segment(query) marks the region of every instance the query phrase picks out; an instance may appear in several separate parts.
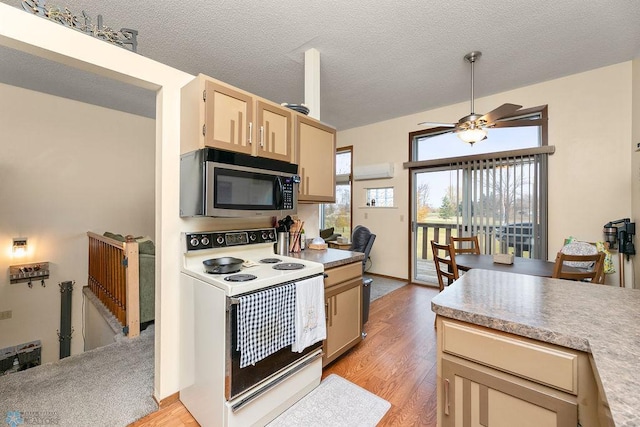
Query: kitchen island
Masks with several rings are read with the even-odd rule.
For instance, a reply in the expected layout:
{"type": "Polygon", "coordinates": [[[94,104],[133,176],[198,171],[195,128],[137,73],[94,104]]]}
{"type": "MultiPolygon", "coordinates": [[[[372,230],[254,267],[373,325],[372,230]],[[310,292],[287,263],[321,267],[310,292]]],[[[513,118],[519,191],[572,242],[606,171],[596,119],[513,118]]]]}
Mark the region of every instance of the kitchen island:
{"type": "Polygon", "coordinates": [[[492,415],[504,416],[509,410],[522,421],[530,413],[539,418],[526,425],[570,425],[576,418],[583,427],[605,425],[640,426],[640,291],[636,290],[493,271],[473,269],[432,299],[432,310],[438,315],[438,426],[453,425],[454,418],[477,417],[489,427],[492,415]],[[448,395],[449,387],[456,391],[448,395]]]}

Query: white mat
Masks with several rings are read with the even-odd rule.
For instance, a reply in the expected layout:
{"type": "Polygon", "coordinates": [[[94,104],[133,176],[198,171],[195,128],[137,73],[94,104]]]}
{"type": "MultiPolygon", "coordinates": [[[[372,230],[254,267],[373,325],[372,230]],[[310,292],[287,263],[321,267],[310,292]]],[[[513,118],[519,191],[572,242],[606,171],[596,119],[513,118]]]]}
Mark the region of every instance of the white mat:
{"type": "Polygon", "coordinates": [[[322,381],[320,385],[313,390],[268,425],[270,427],[298,427],[302,426],[331,427],[376,426],[391,406],[389,402],[335,374],[331,374],[322,381]]]}

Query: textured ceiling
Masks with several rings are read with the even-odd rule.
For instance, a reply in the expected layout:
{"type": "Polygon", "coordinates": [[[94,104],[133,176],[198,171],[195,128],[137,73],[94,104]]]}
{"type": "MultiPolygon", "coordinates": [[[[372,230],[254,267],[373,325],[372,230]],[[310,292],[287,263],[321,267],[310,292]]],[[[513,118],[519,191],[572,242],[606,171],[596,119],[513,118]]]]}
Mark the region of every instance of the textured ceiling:
{"type": "MultiPolygon", "coordinates": [[[[112,0],[108,1],[69,0],[46,3],[67,8],[78,16],[85,10],[89,16],[103,15],[104,24],[116,29],[124,27],[138,29],[138,53],[191,74],[203,73],[276,102],[304,103],[304,51],[311,48],[319,49],[321,60],[321,120],[342,130],[468,100],[470,72],[463,57],[468,51],[479,50],[484,54],[475,67],[475,95],[480,97],[640,57],[640,6],[637,0],[607,0],[592,2],[580,0],[520,0],[448,1],[421,0],[365,1],[224,0],[214,1],[174,0],[150,1],[112,0]]],[[[0,82],[29,88],[146,116],[154,117],[154,93],[65,67],[2,47],[0,51],[0,82]]],[[[20,0],[0,0],[20,8],[20,0]]]]}

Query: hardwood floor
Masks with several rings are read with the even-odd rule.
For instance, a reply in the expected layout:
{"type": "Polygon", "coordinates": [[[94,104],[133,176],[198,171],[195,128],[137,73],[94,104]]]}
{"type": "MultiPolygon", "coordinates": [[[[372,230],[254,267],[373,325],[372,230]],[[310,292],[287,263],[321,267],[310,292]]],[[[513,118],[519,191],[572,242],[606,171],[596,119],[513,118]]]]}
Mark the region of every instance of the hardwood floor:
{"type": "MultiPolygon", "coordinates": [[[[364,326],[368,336],[360,344],[324,369],[323,378],[334,373],[366,389],[390,402],[392,406],[378,426],[436,426],[436,342],[434,324],[434,314],[431,310],[430,300],[437,294],[437,289],[413,285],[407,285],[372,302],[370,307],[369,322],[364,326]]],[[[198,425],[183,405],[178,401],[132,424],[133,427],[152,426],[171,427],[194,426],[198,425]]]]}

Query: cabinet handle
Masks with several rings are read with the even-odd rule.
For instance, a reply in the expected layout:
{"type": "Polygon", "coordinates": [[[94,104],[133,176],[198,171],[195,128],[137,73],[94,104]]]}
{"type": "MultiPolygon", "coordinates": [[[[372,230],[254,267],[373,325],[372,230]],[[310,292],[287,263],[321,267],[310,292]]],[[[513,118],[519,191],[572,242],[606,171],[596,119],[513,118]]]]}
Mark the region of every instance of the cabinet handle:
{"type": "Polygon", "coordinates": [[[444,379],[444,415],[449,415],[449,408],[450,404],[449,397],[449,381],[448,379],[444,379]]]}
{"type": "Polygon", "coordinates": [[[260,146],[263,147],[264,147],[264,127],[262,126],[260,126],[260,146]]]}
{"type": "Polygon", "coordinates": [[[329,317],[329,304],[327,303],[325,303],[325,320],[328,321],[329,317]]]}
{"type": "Polygon", "coordinates": [[[251,146],[252,142],[252,130],[253,126],[252,122],[249,122],[248,142],[251,146]]]}

